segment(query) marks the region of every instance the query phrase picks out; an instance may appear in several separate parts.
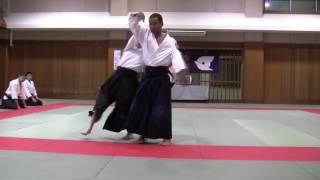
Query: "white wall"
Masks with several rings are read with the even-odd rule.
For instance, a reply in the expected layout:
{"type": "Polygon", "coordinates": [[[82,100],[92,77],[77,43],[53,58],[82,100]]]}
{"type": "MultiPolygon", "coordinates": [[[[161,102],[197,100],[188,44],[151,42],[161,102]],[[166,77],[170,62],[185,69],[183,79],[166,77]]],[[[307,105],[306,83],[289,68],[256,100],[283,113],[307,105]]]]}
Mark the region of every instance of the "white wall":
{"type": "Polygon", "coordinates": [[[157,11],[157,0],[128,0],[128,11],[148,11],[152,12],[157,11]]]}
{"type": "MultiPolygon", "coordinates": [[[[179,12],[183,11],[194,12],[244,12],[245,10],[245,1],[247,0],[128,0],[128,10],[131,11],[148,11],[152,12],[154,11],[165,12],[163,11],[170,12],[179,12]]],[[[261,0],[257,0],[255,1],[259,1],[261,0]]]]}
{"type": "Polygon", "coordinates": [[[17,31],[15,32],[14,33],[14,40],[108,40],[109,38],[109,34],[108,32],[104,32],[84,31],[17,31]]]}
{"type": "MultiPolygon", "coordinates": [[[[198,12],[196,11],[207,12],[244,12],[245,4],[245,0],[126,0],[128,5],[128,11],[158,11],[162,12],[167,11],[167,12],[174,11],[191,11],[198,12]]],[[[9,0],[10,4],[11,12],[79,12],[83,11],[88,12],[100,12],[109,11],[111,5],[111,1],[118,4],[117,0],[15,0],[9,0]]],[[[121,8],[123,7],[127,9],[122,2],[121,8]]],[[[118,0],[119,2],[124,0],[118,0]]],[[[8,1],[6,0],[0,0],[3,1],[8,1]]]]}
{"type": "Polygon", "coordinates": [[[246,0],[245,3],[245,15],[248,17],[261,17],[263,16],[264,2],[263,0],[246,0]]]}
{"type": "MultiPolygon", "coordinates": [[[[110,11],[112,15],[126,15],[126,13],[131,11],[166,12],[172,11],[177,12],[241,12],[250,17],[263,17],[263,0],[0,0],[0,5],[7,8],[10,7],[9,12],[13,13],[18,12],[103,12],[110,11]]],[[[199,41],[222,42],[261,42],[284,43],[320,43],[320,34],[312,33],[273,33],[251,32],[209,32],[206,37],[176,37],[180,41],[199,41]]],[[[128,31],[104,31],[84,30],[82,31],[18,31],[14,32],[14,39],[17,40],[106,40],[113,39],[126,40],[128,37],[128,31]]],[[[9,37],[5,31],[0,33],[0,38],[3,39],[9,37]]]]}
{"type": "Polygon", "coordinates": [[[110,0],[110,14],[114,16],[126,16],[128,13],[128,9],[127,4],[128,6],[128,0],[110,0]]]}
{"type": "MultiPolygon", "coordinates": [[[[167,11],[178,12],[182,11],[195,12],[244,12],[246,8],[251,7],[252,10],[256,11],[257,9],[254,4],[260,3],[264,0],[118,0],[119,1],[126,1],[126,5],[120,3],[124,10],[133,11],[157,11],[162,12],[167,11]]],[[[2,0],[0,1],[10,1],[10,6],[11,12],[79,12],[83,11],[88,12],[99,12],[110,11],[111,1],[114,1],[114,3],[118,4],[117,0],[2,0]]]]}
{"type": "Polygon", "coordinates": [[[10,3],[10,8],[11,12],[104,12],[109,11],[109,0],[11,0],[10,3]]]}

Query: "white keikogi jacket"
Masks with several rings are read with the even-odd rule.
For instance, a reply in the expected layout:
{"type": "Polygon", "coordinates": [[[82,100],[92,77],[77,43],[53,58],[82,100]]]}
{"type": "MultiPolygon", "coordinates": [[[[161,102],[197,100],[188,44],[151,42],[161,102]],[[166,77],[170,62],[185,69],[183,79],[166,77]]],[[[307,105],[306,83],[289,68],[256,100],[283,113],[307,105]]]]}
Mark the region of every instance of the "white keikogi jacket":
{"type": "Polygon", "coordinates": [[[130,15],[129,20],[129,27],[133,34],[136,40],[141,44],[143,53],[143,60],[146,66],[153,66],[151,67],[164,66],[169,67],[170,65],[175,74],[186,68],[186,65],[179,51],[176,47],[176,40],[167,34],[165,38],[159,46],[155,37],[148,27],[144,27],[140,24],[138,19],[136,16],[130,15]]]}
{"type": "Polygon", "coordinates": [[[136,71],[141,71],[141,69],[145,66],[143,61],[142,58],[142,49],[140,48],[138,48],[138,43],[133,36],[128,40],[128,42],[124,50],[120,60],[118,64],[116,65],[118,66],[130,69],[136,71]]]}
{"type": "Polygon", "coordinates": [[[23,83],[23,85],[25,89],[25,94],[27,98],[29,98],[33,96],[37,96],[37,92],[33,81],[25,80],[23,83]]]}
{"type": "MultiPolygon", "coordinates": [[[[21,99],[26,100],[26,94],[25,89],[22,82],[22,84],[19,83],[19,79],[15,79],[11,81],[10,80],[9,86],[5,92],[7,95],[11,96],[12,99],[21,99]]],[[[5,94],[3,97],[4,100],[7,100],[8,98],[5,94]]]]}

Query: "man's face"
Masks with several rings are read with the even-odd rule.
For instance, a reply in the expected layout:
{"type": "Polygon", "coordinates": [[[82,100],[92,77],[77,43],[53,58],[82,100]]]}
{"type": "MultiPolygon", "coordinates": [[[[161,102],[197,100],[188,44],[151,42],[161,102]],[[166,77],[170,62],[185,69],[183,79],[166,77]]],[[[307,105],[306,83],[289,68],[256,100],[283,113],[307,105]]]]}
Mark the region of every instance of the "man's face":
{"type": "Polygon", "coordinates": [[[157,34],[161,32],[162,30],[162,26],[163,26],[162,24],[157,17],[153,18],[149,18],[149,26],[150,30],[153,34],[157,34]]]}
{"type": "Polygon", "coordinates": [[[20,83],[24,82],[25,80],[25,76],[19,76],[18,78],[20,83]]]}
{"type": "Polygon", "coordinates": [[[32,80],[32,74],[27,74],[26,79],[28,80],[32,80]]]}

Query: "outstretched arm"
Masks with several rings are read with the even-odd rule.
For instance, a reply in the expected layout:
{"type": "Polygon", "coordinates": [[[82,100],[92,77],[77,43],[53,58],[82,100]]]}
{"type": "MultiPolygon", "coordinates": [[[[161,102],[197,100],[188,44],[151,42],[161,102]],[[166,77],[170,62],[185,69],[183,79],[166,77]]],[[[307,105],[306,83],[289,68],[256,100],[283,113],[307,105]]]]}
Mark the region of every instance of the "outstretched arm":
{"type": "Polygon", "coordinates": [[[142,25],[138,23],[142,20],[144,21],[145,17],[144,13],[140,12],[135,14],[130,14],[129,19],[129,27],[135,38],[139,43],[143,43],[145,34],[146,34],[147,30],[147,28],[140,26],[142,25]]]}

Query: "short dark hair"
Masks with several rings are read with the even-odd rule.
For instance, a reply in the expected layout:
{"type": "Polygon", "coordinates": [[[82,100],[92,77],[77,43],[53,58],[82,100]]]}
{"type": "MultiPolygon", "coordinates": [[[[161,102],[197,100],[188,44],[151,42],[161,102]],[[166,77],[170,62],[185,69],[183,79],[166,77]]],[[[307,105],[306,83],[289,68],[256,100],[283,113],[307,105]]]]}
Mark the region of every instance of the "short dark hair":
{"type": "Polygon", "coordinates": [[[17,77],[25,76],[24,73],[17,73],[17,77]]]}
{"type": "Polygon", "coordinates": [[[157,13],[154,13],[150,15],[149,19],[153,18],[157,18],[159,22],[163,25],[163,19],[161,14],[157,13]]]}
{"type": "Polygon", "coordinates": [[[25,76],[29,75],[30,73],[32,76],[32,72],[28,72],[24,74],[26,75],[25,76]]]}

